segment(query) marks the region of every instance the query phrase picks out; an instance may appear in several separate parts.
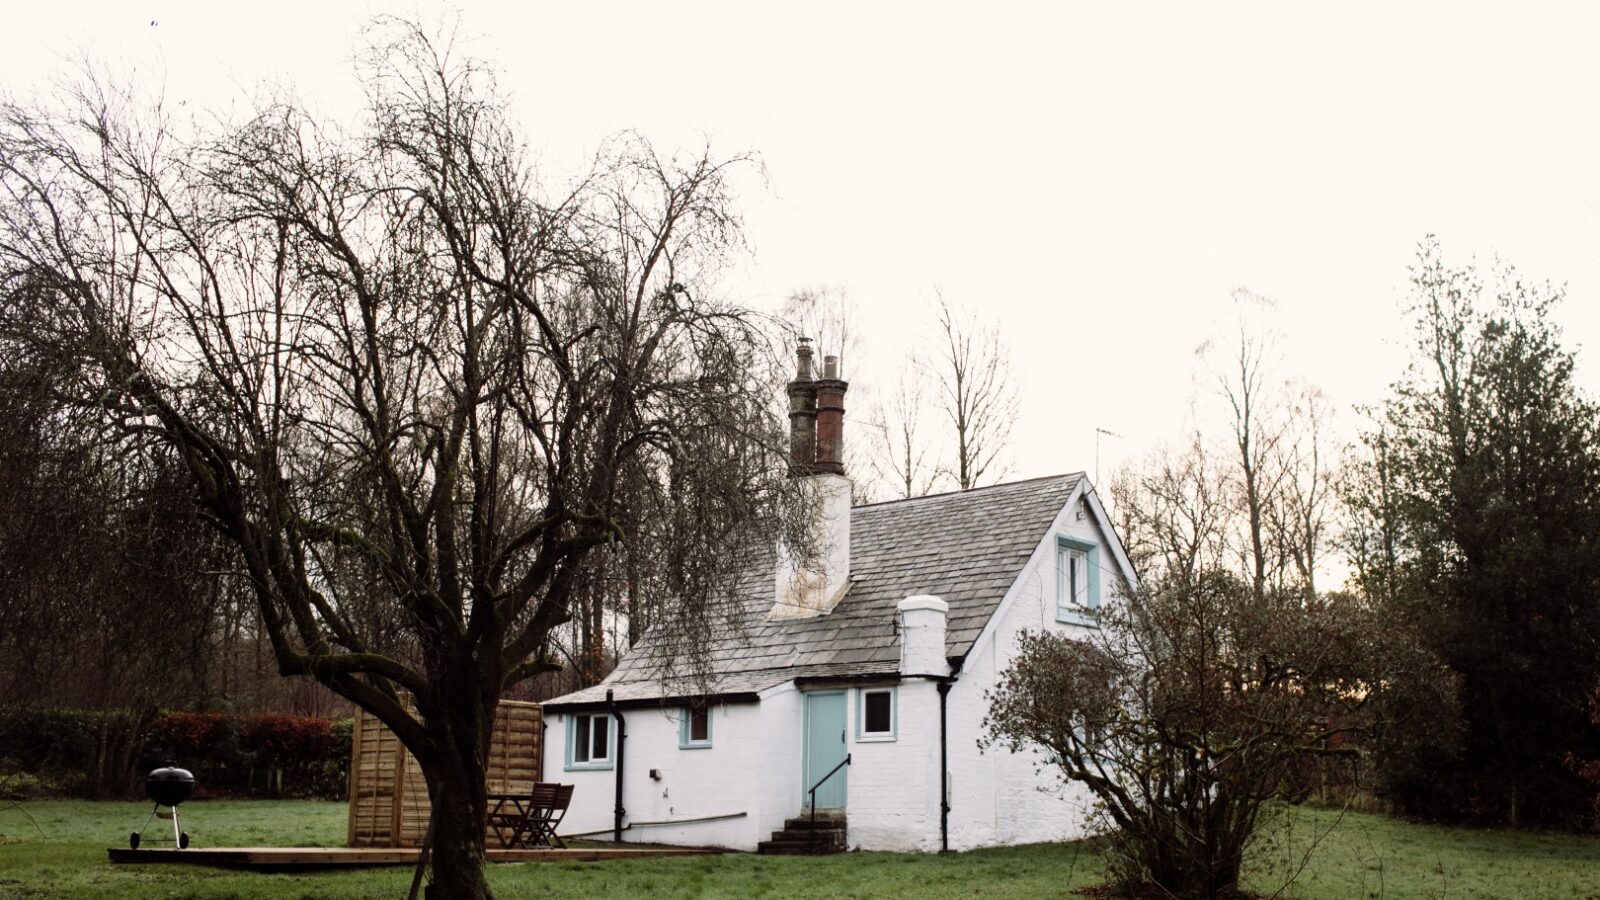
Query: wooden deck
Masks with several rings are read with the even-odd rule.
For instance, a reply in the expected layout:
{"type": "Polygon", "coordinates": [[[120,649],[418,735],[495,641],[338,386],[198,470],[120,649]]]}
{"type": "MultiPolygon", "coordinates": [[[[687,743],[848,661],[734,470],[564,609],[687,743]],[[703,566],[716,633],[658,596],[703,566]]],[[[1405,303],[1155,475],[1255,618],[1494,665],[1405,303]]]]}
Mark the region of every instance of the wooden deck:
{"type": "MultiPolygon", "coordinates": [[[[416,865],[419,851],[414,848],[194,848],[183,850],[168,848],[137,849],[108,848],[110,862],[120,864],[140,864],[151,863],[199,865],[268,870],[416,865]]],[[[490,862],[508,863],[517,862],[592,861],[715,854],[722,851],[711,849],[657,848],[585,848],[567,849],[489,849],[486,854],[490,862]]]]}

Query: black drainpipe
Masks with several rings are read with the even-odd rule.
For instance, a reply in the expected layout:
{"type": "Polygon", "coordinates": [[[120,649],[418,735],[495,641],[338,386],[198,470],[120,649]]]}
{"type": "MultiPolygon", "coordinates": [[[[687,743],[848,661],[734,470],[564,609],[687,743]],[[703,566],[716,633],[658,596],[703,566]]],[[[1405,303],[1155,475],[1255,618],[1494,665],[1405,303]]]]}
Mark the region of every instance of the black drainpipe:
{"type": "Polygon", "coordinates": [[[608,689],[606,699],[610,714],[618,722],[616,746],[615,783],[615,797],[613,835],[614,842],[620,844],[622,840],[623,820],[625,813],[623,802],[623,786],[626,732],[625,719],[613,699],[613,691],[608,689]]]}
{"type": "Polygon", "coordinates": [[[948,818],[950,807],[948,791],[947,722],[947,701],[952,682],[949,678],[939,681],[936,687],[940,698],[940,752],[941,802],[940,806],[941,852],[949,852],[948,818]]]}

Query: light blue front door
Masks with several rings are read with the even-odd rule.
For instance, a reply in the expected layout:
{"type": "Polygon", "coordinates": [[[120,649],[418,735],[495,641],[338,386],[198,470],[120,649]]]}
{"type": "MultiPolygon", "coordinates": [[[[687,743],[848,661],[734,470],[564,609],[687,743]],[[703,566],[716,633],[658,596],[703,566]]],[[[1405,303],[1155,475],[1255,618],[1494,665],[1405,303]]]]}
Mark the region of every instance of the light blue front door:
{"type": "MultiPolygon", "coordinates": [[[[807,692],[804,704],[803,803],[809,803],[811,788],[844,760],[848,752],[846,740],[847,721],[845,692],[807,692]]],[[[816,789],[815,800],[817,808],[845,808],[848,766],[835,772],[816,789]]]]}

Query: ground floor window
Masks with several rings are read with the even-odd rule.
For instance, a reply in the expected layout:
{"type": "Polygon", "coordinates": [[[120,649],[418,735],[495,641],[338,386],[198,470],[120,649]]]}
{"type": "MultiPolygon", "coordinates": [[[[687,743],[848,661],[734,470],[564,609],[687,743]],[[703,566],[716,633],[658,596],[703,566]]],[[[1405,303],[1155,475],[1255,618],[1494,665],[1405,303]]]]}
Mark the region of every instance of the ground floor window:
{"type": "Polygon", "coordinates": [[[712,744],[711,718],[709,705],[701,705],[684,709],[680,722],[680,748],[685,749],[709,748],[712,744]]]}
{"type": "Polygon", "coordinates": [[[864,741],[882,741],[895,739],[897,731],[896,690],[892,687],[860,689],[858,693],[858,722],[857,739],[864,741]]]}
{"type": "Polygon", "coordinates": [[[574,714],[568,718],[567,745],[567,769],[609,769],[612,765],[611,750],[612,742],[612,728],[610,716],[603,713],[593,714],[574,714]]]}

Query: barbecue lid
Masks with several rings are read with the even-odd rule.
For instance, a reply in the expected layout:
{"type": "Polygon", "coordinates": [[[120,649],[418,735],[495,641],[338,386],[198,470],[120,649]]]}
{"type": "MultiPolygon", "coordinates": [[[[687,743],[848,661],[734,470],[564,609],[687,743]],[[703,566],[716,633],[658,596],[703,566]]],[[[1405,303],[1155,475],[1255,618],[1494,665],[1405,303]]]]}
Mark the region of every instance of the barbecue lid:
{"type": "Polygon", "coordinates": [[[174,767],[163,767],[151,771],[147,777],[147,783],[193,784],[195,780],[191,772],[185,769],[174,767]]]}

